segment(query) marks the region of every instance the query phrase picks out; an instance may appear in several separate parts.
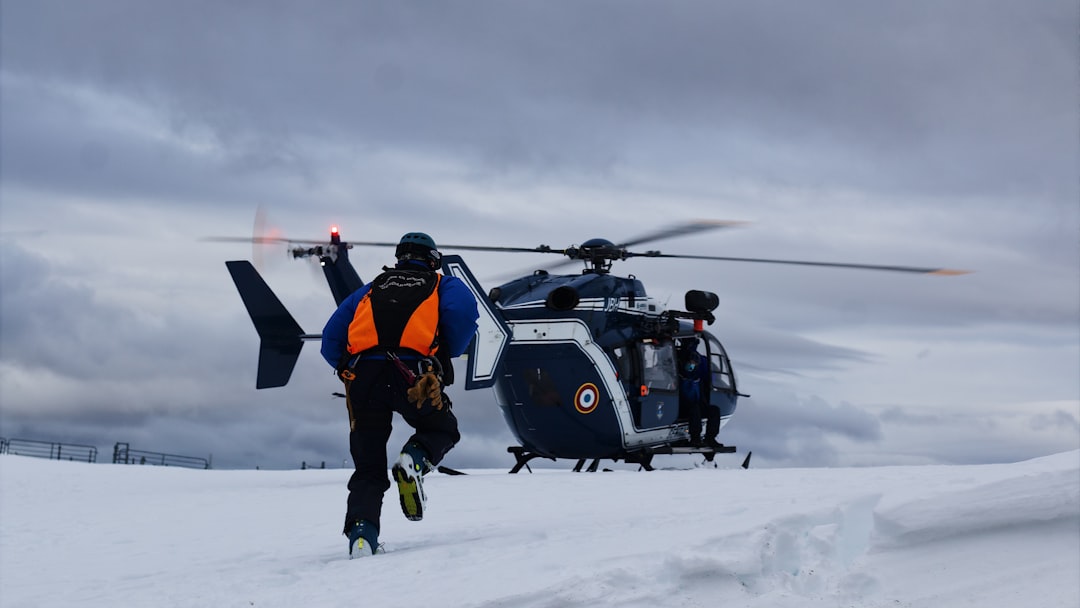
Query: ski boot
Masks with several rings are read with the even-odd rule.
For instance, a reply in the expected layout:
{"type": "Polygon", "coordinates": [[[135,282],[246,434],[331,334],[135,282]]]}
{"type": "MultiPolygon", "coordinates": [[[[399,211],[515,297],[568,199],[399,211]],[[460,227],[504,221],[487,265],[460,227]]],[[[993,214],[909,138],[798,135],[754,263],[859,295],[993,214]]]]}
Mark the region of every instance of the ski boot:
{"type": "Polygon", "coordinates": [[[368,556],[375,554],[378,550],[378,531],[372,523],[365,520],[359,520],[348,529],[347,534],[349,541],[349,553],[350,559],[368,556]]]}
{"type": "Polygon", "coordinates": [[[410,442],[403,449],[397,461],[392,468],[392,475],[398,486],[401,507],[406,518],[412,521],[418,521],[423,518],[426,501],[426,495],[423,490],[422,477],[433,468],[427,458],[426,451],[416,443],[410,442]]]}

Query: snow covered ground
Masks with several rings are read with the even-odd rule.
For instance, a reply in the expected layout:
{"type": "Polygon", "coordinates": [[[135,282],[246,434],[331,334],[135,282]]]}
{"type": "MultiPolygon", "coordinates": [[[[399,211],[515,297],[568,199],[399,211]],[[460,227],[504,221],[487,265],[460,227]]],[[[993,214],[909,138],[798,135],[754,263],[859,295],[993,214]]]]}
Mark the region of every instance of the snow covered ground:
{"type": "Polygon", "coordinates": [[[727,468],[579,473],[545,470],[533,475],[478,470],[464,477],[429,476],[429,513],[423,522],[407,522],[399,513],[395,494],[387,494],[382,536],[387,553],[351,562],[340,530],[348,470],[267,471],[201,470],[61,462],[0,455],[0,604],[6,608],[37,606],[197,606],[560,607],[565,606],[952,607],[1080,607],[1080,451],[1008,465],[887,467],[847,469],[755,469],[727,468]]]}

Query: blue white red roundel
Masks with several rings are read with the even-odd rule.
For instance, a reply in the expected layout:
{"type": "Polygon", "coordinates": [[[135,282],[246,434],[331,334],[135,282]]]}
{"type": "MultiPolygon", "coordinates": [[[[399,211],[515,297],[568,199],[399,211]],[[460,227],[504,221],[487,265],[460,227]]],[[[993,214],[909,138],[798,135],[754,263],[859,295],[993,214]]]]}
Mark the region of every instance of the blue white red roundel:
{"type": "Polygon", "coordinates": [[[577,390],[574,401],[576,410],[581,413],[586,414],[590,413],[594,411],[599,402],[599,391],[595,384],[589,383],[585,383],[577,390]]]}

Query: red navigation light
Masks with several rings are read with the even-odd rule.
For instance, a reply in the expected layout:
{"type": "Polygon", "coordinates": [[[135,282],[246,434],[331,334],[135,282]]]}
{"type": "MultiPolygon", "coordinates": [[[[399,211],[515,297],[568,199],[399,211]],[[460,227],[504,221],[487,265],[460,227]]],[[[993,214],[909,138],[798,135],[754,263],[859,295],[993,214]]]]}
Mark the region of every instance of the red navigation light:
{"type": "Polygon", "coordinates": [[[331,227],[331,234],[335,236],[339,234],[339,231],[338,226],[334,225],[332,226],[331,227]]]}

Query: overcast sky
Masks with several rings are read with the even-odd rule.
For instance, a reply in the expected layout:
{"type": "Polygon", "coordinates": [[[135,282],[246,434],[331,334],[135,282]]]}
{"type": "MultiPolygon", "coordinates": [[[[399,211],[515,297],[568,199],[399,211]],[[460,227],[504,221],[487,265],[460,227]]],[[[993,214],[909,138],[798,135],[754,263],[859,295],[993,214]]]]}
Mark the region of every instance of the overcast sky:
{"type": "MultiPolygon", "coordinates": [[[[698,261],[629,260],[614,270],[642,278],[649,293],[678,307],[687,288],[714,290],[722,302],[712,331],[725,343],[748,394],[720,439],[768,466],[1000,462],[1074,449],[1080,444],[1080,8],[1075,0],[868,3],[857,1],[312,2],[0,0],[0,436],[98,445],[106,462],[116,441],[141,449],[212,458],[216,467],[297,467],[303,461],[339,466],[348,456],[345,404],[330,393],[341,388],[310,343],[285,389],[254,390],[258,340],[226,271],[224,260],[260,258],[264,275],[307,332],[319,332],[334,304],[316,269],[286,259],[285,248],[200,242],[208,235],[251,236],[257,208],[287,237],[320,240],[337,223],[347,240],[396,240],[404,231],[425,230],[441,243],[564,247],[594,237],[621,240],[694,217],[749,221],[748,225],[649,245],[673,253],[952,267],[976,271],[958,278],[698,261]]],[[[490,392],[457,388],[452,393],[465,438],[445,463],[451,466],[509,466],[511,438],[490,392]]],[[[537,255],[469,254],[466,258],[482,281],[558,260],[537,255]]],[[[354,250],[351,257],[366,280],[392,259],[389,250],[354,250]]],[[[393,442],[408,436],[399,419],[393,442]]]]}

